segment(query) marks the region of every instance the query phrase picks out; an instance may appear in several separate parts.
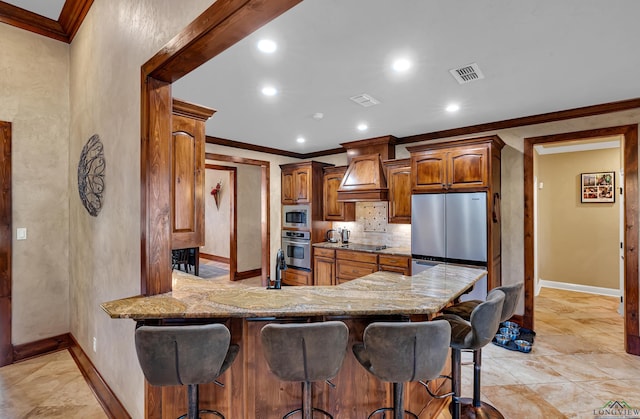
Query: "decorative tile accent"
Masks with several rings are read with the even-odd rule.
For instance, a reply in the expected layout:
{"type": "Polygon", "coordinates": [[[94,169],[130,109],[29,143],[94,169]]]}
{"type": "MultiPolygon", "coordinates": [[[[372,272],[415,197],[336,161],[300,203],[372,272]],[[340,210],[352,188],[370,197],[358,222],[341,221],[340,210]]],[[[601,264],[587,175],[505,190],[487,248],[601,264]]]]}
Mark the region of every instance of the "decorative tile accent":
{"type": "Polygon", "coordinates": [[[373,202],[362,204],[364,224],[364,232],[387,232],[387,202],[373,202]]]}

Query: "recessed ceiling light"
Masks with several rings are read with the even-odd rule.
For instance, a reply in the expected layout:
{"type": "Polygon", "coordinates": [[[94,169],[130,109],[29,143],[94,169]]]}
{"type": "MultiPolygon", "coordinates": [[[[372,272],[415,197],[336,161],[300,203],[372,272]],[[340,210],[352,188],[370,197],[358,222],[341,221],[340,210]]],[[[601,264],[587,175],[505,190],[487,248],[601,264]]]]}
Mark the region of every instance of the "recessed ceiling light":
{"type": "Polygon", "coordinates": [[[303,137],[299,137],[295,140],[299,143],[303,143],[307,140],[303,137]]]}
{"type": "Polygon", "coordinates": [[[457,112],[460,108],[461,107],[457,104],[453,103],[451,104],[450,104],[446,107],[446,111],[449,112],[457,112]]]}
{"type": "Polygon", "coordinates": [[[393,62],[392,67],[396,72],[402,72],[406,71],[410,68],[412,64],[411,63],[408,59],[398,59],[393,62]]]}
{"type": "Polygon", "coordinates": [[[263,95],[268,96],[274,96],[277,94],[277,90],[275,87],[271,86],[264,86],[261,91],[263,95]]]}
{"type": "Polygon", "coordinates": [[[276,51],[277,49],[277,45],[274,41],[267,39],[261,39],[257,44],[258,49],[263,52],[266,53],[272,53],[276,51]]]}
{"type": "Polygon", "coordinates": [[[366,131],[368,129],[368,125],[364,123],[361,123],[357,125],[357,129],[360,131],[366,131]]]}

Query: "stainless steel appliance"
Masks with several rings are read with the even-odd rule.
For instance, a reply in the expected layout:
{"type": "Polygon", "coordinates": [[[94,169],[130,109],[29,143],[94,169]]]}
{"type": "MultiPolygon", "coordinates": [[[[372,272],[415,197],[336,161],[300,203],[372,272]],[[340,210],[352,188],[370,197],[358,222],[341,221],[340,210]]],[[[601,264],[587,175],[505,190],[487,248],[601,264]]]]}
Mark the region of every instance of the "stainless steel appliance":
{"type": "Polygon", "coordinates": [[[332,243],[337,243],[339,240],[340,235],[338,231],[333,229],[331,229],[327,231],[326,236],[326,241],[332,243]]]}
{"type": "MultiPolygon", "coordinates": [[[[415,274],[430,267],[425,265],[425,261],[443,262],[481,266],[487,267],[487,204],[485,191],[471,193],[421,194],[412,196],[412,222],[411,251],[414,260],[411,273],[415,274]]],[[[472,293],[465,294],[462,300],[471,299],[484,299],[486,295],[486,276],[476,284],[472,293]]]]}
{"type": "Polygon", "coordinates": [[[342,229],[341,235],[341,239],[342,243],[349,243],[350,231],[346,229],[342,229]]]}
{"type": "Polygon", "coordinates": [[[282,226],[285,228],[292,228],[309,229],[311,220],[310,219],[310,205],[282,205],[282,226]]]}
{"type": "Polygon", "coordinates": [[[282,248],[284,252],[286,265],[299,268],[307,269],[311,269],[311,247],[310,232],[306,231],[292,231],[282,230],[282,248]]]}

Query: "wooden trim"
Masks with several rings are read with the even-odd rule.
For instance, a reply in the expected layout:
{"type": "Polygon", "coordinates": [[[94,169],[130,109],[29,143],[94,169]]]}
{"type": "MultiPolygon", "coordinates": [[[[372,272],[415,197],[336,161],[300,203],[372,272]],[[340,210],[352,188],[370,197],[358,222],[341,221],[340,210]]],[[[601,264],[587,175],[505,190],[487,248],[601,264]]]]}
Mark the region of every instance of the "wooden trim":
{"type": "Polygon", "coordinates": [[[13,362],[17,362],[54,352],[70,348],[71,342],[71,335],[67,333],[64,334],[39,340],[37,341],[19,345],[15,345],[13,349],[13,362]]]}
{"type": "Polygon", "coordinates": [[[187,102],[174,98],[172,100],[172,113],[177,115],[206,122],[216,111],[212,109],[199,105],[187,102]]]}
{"type": "MultiPolygon", "coordinates": [[[[257,166],[261,166],[261,235],[262,249],[261,262],[262,272],[261,274],[263,285],[267,286],[267,278],[270,273],[270,162],[266,161],[225,155],[212,153],[205,153],[205,159],[208,160],[220,161],[257,166]]],[[[237,280],[237,228],[232,231],[233,236],[232,241],[235,245],[230,248],[230,280],[237,280]]],[[[231,221],[237,227],[237,212],[234,207],[232,210],[232,216],[236,217],[231,221]]],[[[234,201],[237,205],[237,198],[234,197],[234,201]]]]}
{"type": "Polygon", "coordinates": [[[12,166],[12,126],[10,122],[0,121],[0,366],[11,364],[13,360],[12,333],[12,312],[11,308],[12,286],[12,166]]]}
{"type": "Polygon", "coordinates": [[[93,3],[93,0],[66,0],[60,15],[58,21],[66,35],[68,40],[66,42],[71,43],[90,9],[93,3]]]}
{"type": "Polygon", "coordinates": [[[131,417],[110,387],[104,380],[89,358],[72,335],[69,335],[70,341],[69,351],[89,386],[108,417],[119,419],[130,419],[131,417]]]}
{"type": "Polygon", "coordinates": [[[251,151],[253,151],[295,158],[302,159],[306,158],[306,154],[304,154],[288,151],[263,146],[255,145],[238,141],[230,140],[217,137],[206,136],[206,143],[211,144],[219,145],[241,149],[251,151]]]}
{"type": "Polygon", "coordinates": [[[237,272],[235,276],[235,280],[241,280],[254,277],[261,276],[262,272],[262,268],[257,268],[255,269],[246,271],[238,272],[237,272]]]}
{"type": "Polygon", "coordinates": [[[230,258],[228,258],[211,254],[201,252],[200,255],[201,258],[217,262],[229,264],[230,262],[230,258]]]}
{"type": "Polygon", "coordinates": [[[93,3],[93,0],[66,0],[65,4],[57,21],[4,2],[0,1],[0,22],[6,23],[10,25],[66,43],[70,43],[73,39],[93,3]]]}
{"type": "Polygon", "coordinates": [[[534,280],[533,276],[534,268],[534,222],[533,218],[534,206],[533,197],[534,157],[533,146],[537,144],[621,135],[624,136],[624,214],[625,231],[624,256],[625,270],[624,274],[625,330],[625,351],[640,356],[640,325],[638,315],[639,307],[638,258],[638,221],[639,211],[637,206],[638,198],[638,126],[634,125],[620,126],[537,137],[524,138],[524,257],[525,311],[522,325],[527,328],[534,329],[534,280]]]}

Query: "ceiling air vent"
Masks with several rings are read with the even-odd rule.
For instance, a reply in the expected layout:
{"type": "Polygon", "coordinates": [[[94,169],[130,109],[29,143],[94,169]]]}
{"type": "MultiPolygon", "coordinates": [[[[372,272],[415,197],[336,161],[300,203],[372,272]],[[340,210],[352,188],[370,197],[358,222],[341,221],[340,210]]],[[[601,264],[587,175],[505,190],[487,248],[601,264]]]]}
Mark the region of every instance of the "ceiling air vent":
{"type": "Polygon", "coordinates": [[[459,84],[463,84],[471,82],[477,80],[484,79],[484,76],[479,67],[477,63],[473,63],[455,69],[451,69],[450,72],[459,84]]]}
{"type": "Polygon", "coordinates": [[[376,105],[380,103],[381,102],[372,97],[366,94],[361,94],[349,98],[351,100],[360,105],[364,107],[368,107],[376,105]]]}

